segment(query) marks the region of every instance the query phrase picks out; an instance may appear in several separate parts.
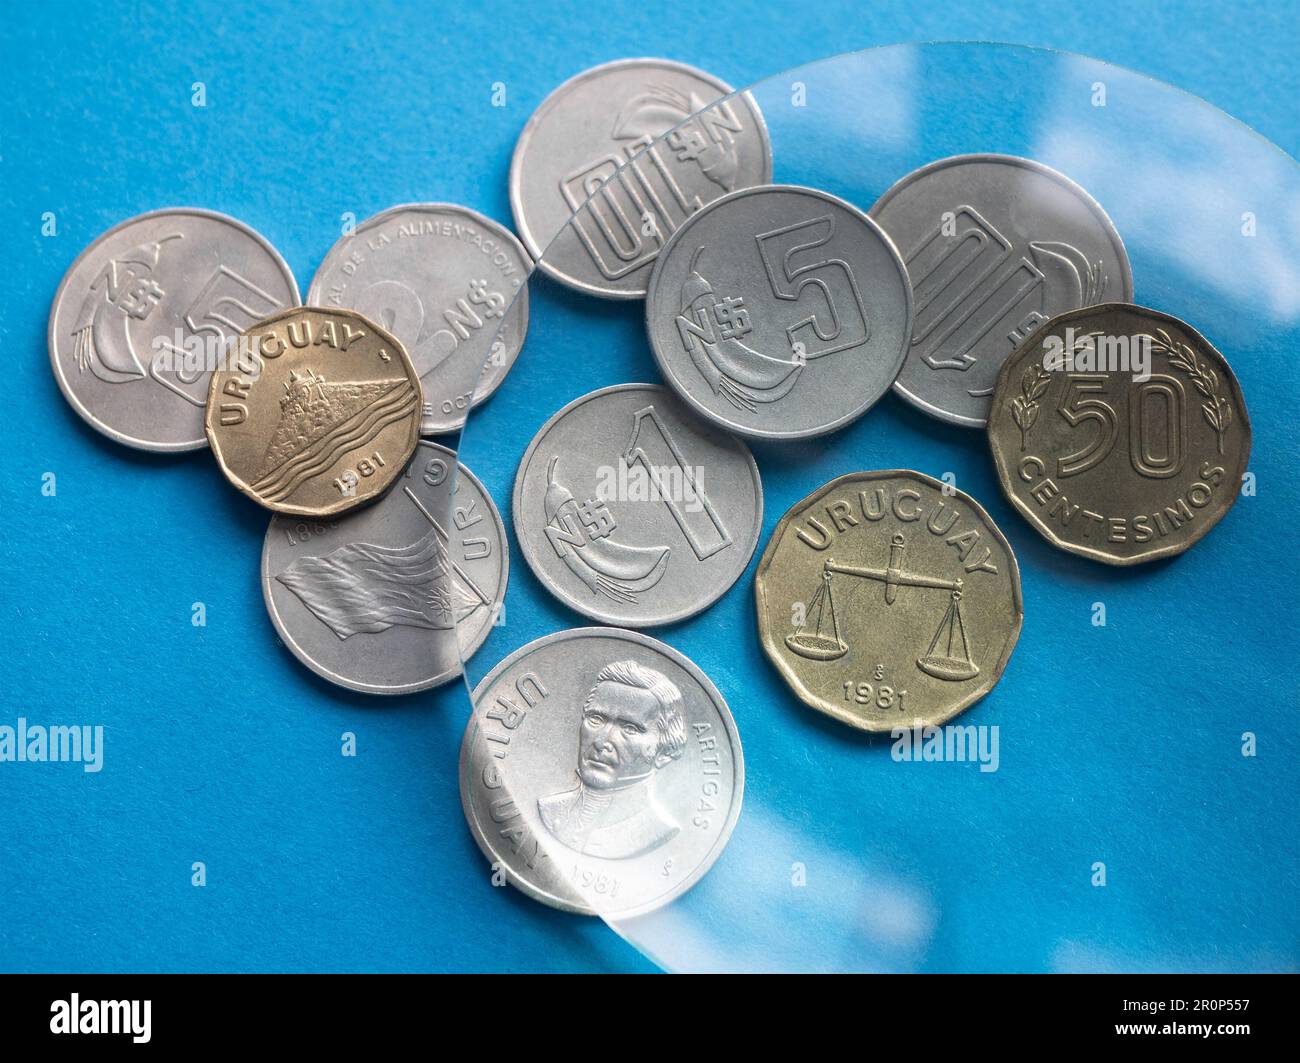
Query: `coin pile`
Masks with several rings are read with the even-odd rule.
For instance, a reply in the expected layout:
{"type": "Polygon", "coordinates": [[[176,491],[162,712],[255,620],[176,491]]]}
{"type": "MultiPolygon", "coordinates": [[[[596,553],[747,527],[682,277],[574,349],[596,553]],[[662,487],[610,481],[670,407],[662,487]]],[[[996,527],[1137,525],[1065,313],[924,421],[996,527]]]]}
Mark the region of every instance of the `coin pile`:
{"type": "MultiPolygon", "coordinates": [[[[674,623],[707,609],[741,578],[759,543],[764,508],[759,468],[745,440],[799,440],[835,432],[865,414],[887,391],[946,422],[985,430],[1002,491],[1030,525],[1061,550],[1123,566],[1183,552],[1210,531],[1234,502],[1250,451],[1250,424],[1240,388],[1224,357],[1187,323],[1133,304],[1133,278],[1121,238],[1100,204],[1067,177],[1036,161],[986,153],[937,160],[903,177],[867,210],[818,189],[773,184],[769,136],[755,101],[704,72],[668,60],[634,59],[597,66],[556,88],[523,128],[510,168],[510,199],[519,236],[460,205],[398,205],[358,225],[329,250],[301,305],[293,276],[268,241],[235,219],[200,209],[161,210],[123,222],[92,243],[68,269],[50,312],[49,353],[60,388],[82,418],[117,441],[159,452],[209,447],[231,484],[274,513],[263,544],[261,584],[278,635],[305,665],[341,687],[393,695],[450,681],[484,641],[506,597],[509,546],[497,503],[450,449],[424,437],[453,431],[500,386],[526,339],[530,269],[591,296],[644,300],[647,341],[664,383],[629,382],[577,397],[543,420],[520,459],[511,501],[514,536],[531,573],[559,602],[601,626],[561,630],[515,650],[478,684],[459,759],[466,822],[488,860],[525,894],[562,909],[619,918],[650,912],[683,894],[714,864],[738,820],[745,782],[742,746],[725,698],[698,667],[670,646],[634,629],[674,623]]],[[[811,492],[780,519],[759,561],[753,587],[760,644],[795,696],[811,708],[867,732],[941,725],[989,693],[1003,675],[1024,623],[1019,567],[1010,542],[975,498],[920,471],[850,470],[811,492]]]]}

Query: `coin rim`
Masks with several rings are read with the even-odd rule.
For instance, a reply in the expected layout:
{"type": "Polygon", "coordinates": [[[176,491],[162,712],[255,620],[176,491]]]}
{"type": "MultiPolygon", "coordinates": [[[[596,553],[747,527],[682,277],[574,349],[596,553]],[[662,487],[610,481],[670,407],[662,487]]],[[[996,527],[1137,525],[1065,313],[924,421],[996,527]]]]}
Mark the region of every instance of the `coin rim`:
{"type": "MultiPolygon", "coordinates": [[[[444,428],[437,424],[426,428],[425,419],[421,414],[421,435],[445,435],[462,430],[470,411],[488,400],[499,389],[522,350],[528,330],[529,320],[528,279],[536,267],[533,258],[513,231],[494,219],[463,205],[445,202],[411,202],[391,206],[357,223],[351,234],[340,236],[326,252],[312,277],[304,304],[313,309],[331,309],[319,301],[323,285],[322,276],[330,264],[331,256],[350,239],[402,212],[419,213],[453,213],[467,216],[480,225],[508,238],[524,267],[524,279],[505,309],[505,314],[512,313],[517,302],[521,304],[519,312],[520,333],[518,345],[505,371],[483,392],[476,385],[470,406],[459,422],[444,428]]],[[[499,335],[501,325],[493,333],[499,335]]]]}
{"type": "MultiPolygon", "coordinates": [[[[1172,315],[1131,302],[1109,302],[1064,312],[1046,322],[1013,351],[1000,369],[992,398],[995,403],[1010,385],[1011,367],[1023,349],[1038,344],[1051,329],[1076,318],[1120,310],[1152,317],[1163,323],[1171,324],[1217,356],[1220,373],[1229,383],[1236,400],[1240,426],[1244,433],[1244,445],[1239,466],[1235,471],[1238,486],[1248,466],[1253,440],[1252,427],[1243,392],[1227,358],[1194,327],[1172,315]]],[[[1045,523],[1039,520],[1033,509],[1012,490],[1010,474],[994,444],[994,431],[991,418],[985,434],[999,484],[1004,495],[1021,516],[1050,544],[1072,554],[1115,566],[1126,567],[1182,554],[1211,532],[1234,506],[1240,493],[1239,488],[1230,491],[1226,503],[1213,519],[1201,526],[1180,545],[1175,543],[1129,557],[1119,557],[1098,549],[1070,543],[1056,536],[1045,523]]]]}
{"type": "Polygon", "coordinates": [[[597,916],[610,923],[638,917],[667,906],[693,888],[713,867],[730,841],[742,809],[745,785],[745,766],[743,749],[734,717],[726,700],[713,682],[694,661],[670,645],[641,632],[613,626],[586,626],[563,629],[535,639],[512,652],[489,671],[471,692],[471,714],[462,737],[458,775],[462,808],[471,834],[494,871],[499,870],[510,884],[534,900],[573,914],[597,916]],[[727,817],[715,841],[702,860],[673,888],[650,901],[625,910],[604,911],[550,894],[519,876],[496,852],[479,824],[468,796],[472,785],[472,739],[478,733],[477,703],[481,696],[502,673],[526,655],[551,643],[590,637],[603,637],[630,641],[661,653],[690,674],[709,697],[728,736],[732,751],[734,785],[727,817]]]}
{"type": "Polygon", "coordinates": [[[785,184],[770,184],[737,190],[712,202],[693,215],[673,234],[655,259],[645,301],[646,333],[657,367],[674,392],[704,418],[734,434],[750,439],[789,441],[808,439],[830,434],[846,426],[864,415],[889,392],[904,364],[910,347],[914,318],[914,304],[911,284],[902,258],[892,239],[874,219],[853,204],[830,193],[805,186],[785,184]],[[902,330],[903,342],[892,373],[883,387],[864,403],[829,424],[791,431],[757,429],[731,422],[718,412],[700,402],[677,377],[666,354],[660,352],[651,315],[656,299],[662,263],[666,262],[676,244],[697,220],[730,201],[747,196],[774,192],[809,195],[829,202],[857,216],[884,244],[893,259],[902,280],[906,304],[906,315],[902,330]]]}
{"type": "MultiPolygon", "coordinates": [[[[1099,217],[1103,229],[1116,247],[1122,270],[1124,301],[1131,301],[1134,293],[1131,265],[1126,248],[1115,224],[1097,199],[1069,176],[1037,160],[1002,153],[968,153],[944,157],[926,164],[899,178],[877,199],[868,212],[873,218],[888,205],[888,201],[914,182],[934,171],[952,166],[980,162],[1008,165],[1030,170],[1062,184],[1099,217]]],[[[893,385],[895,391],[917,409],[940,420],[963,427],[984,428],[988,420],[953,413],[911,392],[896,378],[893,385]]]]}
{"type": "Polygon", "coordinates": [[[205,208],[178,206],[148,211],[120,221],[101,233],[82,249],[64,273],[53,298],[47,324],[47,348],[56,382],[69,405],[92,428],[115,441],[141,451],[156,453],[178,453],[202,449],[209,445],[206,432],[197,440],[178,443],[161,443],[135,438],[97,418],[72,390],[65,378],[58,356],[55,320],[73,274],[86,258],[102,243],[122,230],[136,223],[169,215],[183,215],[198,216],[225,223],[250,237],[266,251],[288,281],[294,306],[301,298],[296,278],[284,258],[266,237],[246,223],[225,213],[205,208]]]}
{"type": "MultiPolygon", "coordinates": [[[[453,668],[437,674],[430,679],[403,685],[383,686],[355,681],[320,664],[297,642],[275,604],[272,585],[274,578],[269,571],[272,534],[277,520],[290,518],[279,515],[271,517],[264,537],[261,560],[261,584],[266,610],[281,641],[302,664],[321,677],[341,687],[364,693],[388,696],[419,692],[441,686],[461,675],[465,663],[480,649],[492,630],[493,624],[488,622],[471,643],[462,648],[457,641],[458,662],[453,668]]],[[[509,545],[503,520],[490,494],[479,479],[456,458],[456,453],[443,445],[422,439],[417,447],[424,446],[435,448],[451,458],[457,476],[466,475],[487,500],[500,537],[500,591],[492,598],[497,609],[505,599],[509,575],[509,545]]],[[[453,633],[459,624],[453,624],[453,633]]]]}
{"type": "Polygon", "coordinates": [[[755,617],[760,643],[766,656],[796,696],[806,705],[856,729],[872,733],[892,733],[897,727],[912,727],[919,718],[923,726],[941,726],[990,694],[1002,679],[1023,629],[1024,605],[1018,561],[1008,539],[981,504],[966,492],[912,468],[884,470],[862,470],[835,477],[791,506],[777,523],[755,573],[755,617]],[[800,512],[849,481],[865,482],[910,477],[950,497],[956,496],[974,511],[1005,549],[1008,559],[1014,609],[1014,624],[991,678],[948,710],[936,715],[914,715],[907,721],[876,721],[855,716],[848,710],[821,699],[804,685],[795,670],[789,667],[767,636],[765,620],[763,577],[772,564],[776,550],[796,512],[800,512]]]}
{"type": "MultiPolygon", "coordinates": [[[[209,445],[217,465],[227,480],[242,493],[264,508],[276,513],[317,518],[341,515],[375,501],[388,490],[408,464],[420,439],[418,415],[412,419],[411,444],[403,449],[394,464],[397,471],[390,480],[382,481],[371,492],[350,499],[344,498],[326,508],[314,508],[278,503],[272,504],[265,501],[231,469],[219,450],[211,414],[217,407],[213,400],[219,391],[218,382],[221,371],[214,371],[211,377],[204,424],[209,445]]],[[[360,320],[390,346],[394,348],[400,362],[418,395],[422,393],[409,356],[398,339],[357,311],[333,308],[298,305],[261,319],[240,336],[247,336],[254,331],[263,331],[283,319],[305,311],[360,320]]],[[[227,370],[227,375],[237,375],[227,370]]]]}
{"type": "MultiPolygon", "coordinates": [[[[578,212],[571,212],[568,220],[551,239],[547,248],[542,248],[528,227],[523,208],[523,156],[546,113],[559,106],[561,94],[582,82],[618,68],[647,65],[671,69],[693,76],[719,89],[723,96],[705,107],[727,99],[744,97],[745,104],[755,118],[763,152],[763,176],[759,185],[766,185],[771,181],[773,164],[770,136],[763,114],[749,90],[738,91],[716,76],[691,65],[674,60],[644,56],[621,59],[599,64],[571,76],[551,91],[537,106],[520,133],[512,153],[508,183],[510,204],[516,230],[536,265],[552,279],[573,289],[599,297],[627,301],[645,298],[647,291],[600,286],[569,276],[547,259],[546,251],[578,212]]],[[[671,128],[676,129],[692,119],[693,115],[671,128]]],[[[659,143],[663,138],[662,134],[651,143],[659,143]]],[[[622,163],[618,172],[628,164],[622,163]]]]}
{"type": "Polygon", "coordinates": [[[540,441],[554,425],[573,409],[589,400],[623,391],[646,389],[666,394],[677,403],[681,400],[674,391],[662,384],[632,382],[603,387],[573,399],[555,413],[539,428],[530,441],[518,466],[511,495],[511,522],[521,552],[530,571],[552,596],[581,615],[613,627],[637,629],[670,625],[704,612],[735,586],[749,566],[761,537],[764,509],[764,499],[761,475],[754,455],[744,440],[731,435],[726,438],[740,447],[747,462],[753,481],[757,503],[752,535],[745,553],[745,559],[735,576],[709,597],[696,604],[669,614],[666,618],[639,619],[605,613],[580,603],[557,585],[534,555],[534,545],[520,525],[525,474],[540,441]]]}

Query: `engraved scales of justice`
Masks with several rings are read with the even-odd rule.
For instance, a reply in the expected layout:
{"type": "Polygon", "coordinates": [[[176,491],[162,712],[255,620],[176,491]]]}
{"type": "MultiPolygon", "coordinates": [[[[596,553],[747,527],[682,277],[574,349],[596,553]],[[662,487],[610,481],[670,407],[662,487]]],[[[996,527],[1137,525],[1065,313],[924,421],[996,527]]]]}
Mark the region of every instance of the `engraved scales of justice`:
{"type": "Polygon", "coordinates": [[[902,533],[895,533],[891,539],[889,563],[885,569],[876,569],[841,564],[828,557],[824,563],[821,579],[808,606],[807,617],[816,617],[811,629],[807,622],[785,638],[786,645],[793,652],[810,660],[829,661],[842,657],[850,648],[841,636],[832,593],[832,574],[862,577],[884,583],[885,605],[893,605],[900,587],[944,589],[950,591],[950,600],[946,611],[925,654],[917,659],[917,665],[923,672],[941,680],[956,681],[971,679],[979,673],[979,668],[973,663],[960,609],[963,581],[936,578],[905,571],[902,566],[905,543],[902,533]]]}

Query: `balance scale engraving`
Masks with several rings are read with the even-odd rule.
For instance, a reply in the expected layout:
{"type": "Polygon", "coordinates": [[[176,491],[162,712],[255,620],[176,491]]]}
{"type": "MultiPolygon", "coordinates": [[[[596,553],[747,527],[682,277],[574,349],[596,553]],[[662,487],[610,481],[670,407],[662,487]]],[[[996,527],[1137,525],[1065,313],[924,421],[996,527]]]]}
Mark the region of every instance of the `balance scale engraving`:
{"type": "Polygon", "coordinates": [[[800,656],[814,661],[832,661],[844,656],[850,648],[841,635],[832,594],[832,574],[862,577],[884,583],[884,597],[886,605],[894,604],[900,587],[941,589],[951,592],[948,607],[925,654],[917,658],[917,666],[925,673],[941,680],[954,681],[968,680],[979,674],[979,668],[973,663],[960,609],[963,583],[962,579],[948,580],[913,573],[903,570],[904,536],[896,532],[891,539],[889,563],[884,570],[839,564],[829,557],[824,563],[821,579],[809,604],[807,616],[816,618],[810,632],[807,622],[785,638],[786,647],[800,656]]]}

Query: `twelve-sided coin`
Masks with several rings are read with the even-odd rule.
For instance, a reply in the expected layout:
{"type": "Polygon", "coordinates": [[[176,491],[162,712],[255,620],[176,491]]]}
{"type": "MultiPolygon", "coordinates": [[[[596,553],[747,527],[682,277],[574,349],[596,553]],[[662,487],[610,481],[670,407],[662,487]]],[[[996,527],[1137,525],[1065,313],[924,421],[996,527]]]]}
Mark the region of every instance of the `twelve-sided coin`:
{"type": "Polygon", "coordinates": [[[239,490],[275,512],[312,517],[334,516],[378,497],[403,470],[419,439],[419,381],[400,341],[355,311],[298,307],[263,320],[244,333],[229,354],[227,366],[212,374],[204,429],[221,470],[239,490]]]}
{"type": "Polygon", "coordinates": [[[988,426],[988,438],[1003,491],[1023,516],[1051,543],[1073,553],[1112,564],[1127,565],[1181,553],[1208,533],[1236,501],[1249,458],[1252,429],[1240,386],[1223,356],[1191,326],[1169,315],[1130,304],[1108,304],[1060,314],[1031,335],[1005,363],[999,375],[988,426]]]}
{"type": "Polygon", "coordinates": [[[970,496],[925,474],[903,469],[853,473],[836,478],[791,508],[781,519],[759,563],[755,591],[759,636],[765,653],[797,696],[808,705],[854,727],[875,732],[940,725],[987,694],[1002,676],[1023,624],[1023,606],[1018,566],[1009,543],[982,507],[970,496]]]}

